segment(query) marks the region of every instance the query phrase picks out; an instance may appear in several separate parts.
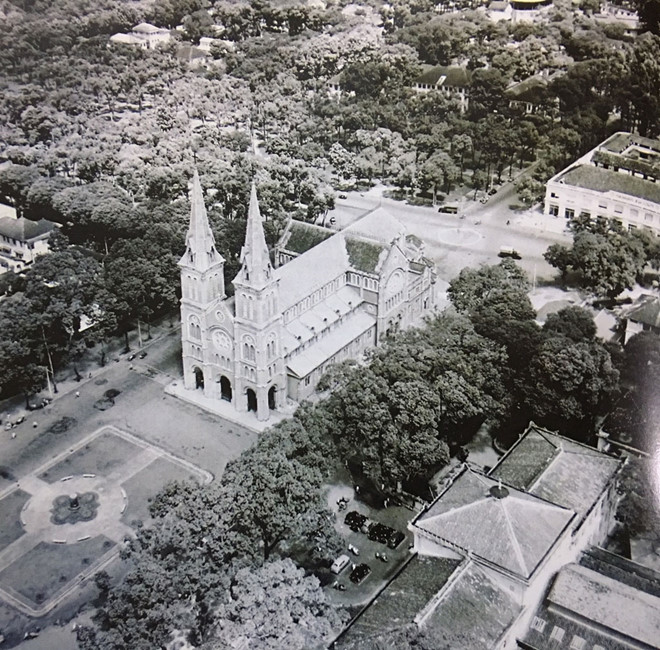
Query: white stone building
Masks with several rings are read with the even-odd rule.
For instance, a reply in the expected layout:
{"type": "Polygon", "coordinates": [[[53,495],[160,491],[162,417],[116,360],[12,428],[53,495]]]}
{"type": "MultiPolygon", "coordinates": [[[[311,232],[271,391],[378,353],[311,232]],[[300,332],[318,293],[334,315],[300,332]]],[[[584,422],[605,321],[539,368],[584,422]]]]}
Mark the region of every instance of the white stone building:
{"type": "Polygon", "coordinates": [[[403,226],[384,210],[377,209],[340,233],[300,223],[290,224],[281,241],[276,257],[281,266],[274,268],[267,248],[255,188],[252,188],[245,240],[241,255],[241,269],[233,281],[234,297],[226,298],[223,259],[216,248],[206,214],[200,182],[195,173],[187,249],[179,264],[181,270],[182,296],[181,303],[184,385],[187,390],[201,390],[206,398],[229,401],[238,412],[255,411],[259,420],[268,420],[271,410],[281,409],[287,397],[297,402],[308,397],[329,365],[346,359],[359,359],[365,350],[379,343],[389,333],[418,322],[435,308],[436,275],[434,266],[424,255],[424,245],[418,238],[406,234],[403,226]]]}
{"type": "Polygon", "coordinates": [[[54,223],[44,219],[34,221],[24,218],[0,217],[0,274],[9,270],[16,272],[20,271],[33,262],[36,257],[49,252],[48,239],[56,227],[54,223]]]}
{"type": "Polygon", "coordinates": [[[622,224],[628,230],[643,229],[660,236],[660,140],[655,140],[624,132],[618,132],[550,179],[546,187],[544,213],[568,219],[582,215],[594,220],[613,219],[622,224]]]}

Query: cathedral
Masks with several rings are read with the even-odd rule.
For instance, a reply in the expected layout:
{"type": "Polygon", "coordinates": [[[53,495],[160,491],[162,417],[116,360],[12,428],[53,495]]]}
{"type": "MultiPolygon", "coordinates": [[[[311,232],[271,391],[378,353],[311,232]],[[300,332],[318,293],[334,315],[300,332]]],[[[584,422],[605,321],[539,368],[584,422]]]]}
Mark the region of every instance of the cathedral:
{"type": "Polygon", "coordinates": [[[241,268],[233,281],[234,297],[228,298],[225,291],[224,260],[216,248],[208,220],[200,180],[195,171],[191,195],[191,213],[185,252],[179,263],[181,274],[181,311],[184,382],[186,390],[201,390],[206,398],[228,401],[237,411],[253,411],[260,422],[268,419],[271,411],[282,409],[287,399],[298,402],[310,396],[329,365],[347,359],[360,359],[366,349],[379,344],[388,334],[417,323],[435,308],[436,271],[432,262],[424,256],[424,245],[383,208],[377,208],[340,232],[291,220],[271,257],[267,247],[255,187],[251,189],[245,239],[240,258],[241,268]]]}

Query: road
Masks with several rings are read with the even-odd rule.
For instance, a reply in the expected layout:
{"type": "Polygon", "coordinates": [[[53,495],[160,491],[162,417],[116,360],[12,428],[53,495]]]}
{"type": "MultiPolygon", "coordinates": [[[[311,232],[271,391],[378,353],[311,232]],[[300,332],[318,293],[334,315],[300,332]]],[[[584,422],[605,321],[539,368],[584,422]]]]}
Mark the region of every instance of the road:
{"type": "Polygon", "coordinates": [[[542,257],[549,244],[570,242],[570,236],[564,232],[562,220],[526,210],[512,209],[518,205],[513,183],[507,183],[485,203],[467,200],[460,205],[459,215],[439,214],[437,208],[412,206],[383,196],[384,186],[377,186],[365,193],[347,192],[346,199],[338,199],[336,209],[329,214],[328,218],[335,217],[336,228],[344,228],[363,215],[380,206],[389,211],[404,224],[411,233],[416,235],[425,242],[427,255],[436,262],[440,279],[450,281],[463,267],[497,263],[500,259],[497,254],[502,246],[510,246],[519,252],[522,258],[518,263],[533,277],[539,280],[551,280],[556,272],[542,257]]]}

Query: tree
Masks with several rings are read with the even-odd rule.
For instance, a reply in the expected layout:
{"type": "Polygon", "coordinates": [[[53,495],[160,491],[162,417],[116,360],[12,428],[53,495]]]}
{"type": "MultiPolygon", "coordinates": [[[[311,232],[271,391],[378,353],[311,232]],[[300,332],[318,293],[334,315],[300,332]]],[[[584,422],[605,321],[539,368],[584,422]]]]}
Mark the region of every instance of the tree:
{"type": "Polygon", "coordinates": [[[660,2],[657,0],[636,0],[632,3],[636,6],[640,21],[644,29],[659,37],[660,35],[660,2]]]}
{"type": "Polygon", "coordinates": [[[657,495],[658,487],[657,474],[654,470],[652,460],[629,457],[622,471],[617,488],[618,493],[621,497],[616,510],[616,519],[623,524],[631,537],[650,538],[653,542],[656,551],[660,540],[660,514],[657,507],[657,495]]]}
{"type": "Polygon", "coordinates": [[[591,313],[582,307],[576,306],[568,306],[555,313],[549,314],[543,327],[544,332],[552,332],[556,334],[561,334],[576,342],[583,341],[590,341],[594,340],[597,330],[591,313]]]}
{"type": "Polygon", "coordinates": [[[476,269],[467,267],[462,270],[458,276],[451,281],[447,292],[450,300],[456,309],[460,312],[471,312],[480,306],[489,296],[493,291],[511,288],[526,293],[529,289],[529,283],[526,273],[512,260],[506,259],[496,265],[484,266],[476,269]]]}
{"type": "Polygon", "coordinates": [[[312,576],[308,577],[289,559],[281,559],[267,563],[256,569],[240,569],[234,577],[227,597],[213,612],[214,624],[210,640],[201,647],[205,650],[214,650],[234,646],[239,642],[257,650],[275,650],[284,646],[292,650],[325,647],[333,634],[341,626],[344,617],[328,603],[317,579],[312,576]]]}

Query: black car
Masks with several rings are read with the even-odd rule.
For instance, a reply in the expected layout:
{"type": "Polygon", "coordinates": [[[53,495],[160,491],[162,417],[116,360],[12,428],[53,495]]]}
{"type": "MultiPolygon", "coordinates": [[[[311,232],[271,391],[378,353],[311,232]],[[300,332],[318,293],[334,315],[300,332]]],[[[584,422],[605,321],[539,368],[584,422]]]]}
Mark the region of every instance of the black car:
{"type": "Polygon", "coordinates": [[[405,538],[405,534],[399,531],[395,531],[390,537],[387,542],[387,546],[392,549],[396,549],[401,543],[405,538]]]}
{"type": "Polygon", "coordinates": [[[385,525],[377,523],[370,527],[368,533],[368,537],[370,540],[379,542],[383,544],[387,544],[392,535],[396,533],[395,529],[385,525]]]}
{"type": "Polygon", "coordinates": [[[354,568],[349,577],[350,581],[356,584],[361,583],[371,572],[370,568],[367,564],[363,563],[354,568]]]}
{"type": "Polygon", "coordinates": [[[143,351],[139,353],[138,357],[139,359],[143,359],[147,356],[147,352],[145,351],[143,351]]]}
{"type": "Polygon", "coordinates": [[[344,523],[354,532],[359,532],[361,528],[367,520],[366,516],[356,511],[349,511],[344,519],[344,523]]]}

